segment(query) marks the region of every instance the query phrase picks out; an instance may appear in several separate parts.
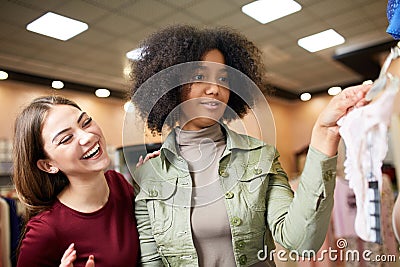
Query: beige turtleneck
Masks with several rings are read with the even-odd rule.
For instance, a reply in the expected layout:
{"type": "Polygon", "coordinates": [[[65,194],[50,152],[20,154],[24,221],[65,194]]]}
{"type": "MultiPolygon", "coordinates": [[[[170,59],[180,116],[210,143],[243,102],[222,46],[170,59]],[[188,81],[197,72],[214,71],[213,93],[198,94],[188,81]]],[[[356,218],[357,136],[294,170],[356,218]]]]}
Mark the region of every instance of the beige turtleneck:
{"type": "Polygon", "coordinates": [[[221,125],[217,123],[199,131],[186,131],[179,128],[176,129],[176,140],[182,157],[187,161],[192,179],[193,183],[192,199],[191,220],[192,233],[199,260],[200,266],[215,266],[228,267],[235,266],[230,228],[223,196],[224,196],[219,180],[218,171],[219,160],[226,146],[225,136],[221,129],[221,125]]]}

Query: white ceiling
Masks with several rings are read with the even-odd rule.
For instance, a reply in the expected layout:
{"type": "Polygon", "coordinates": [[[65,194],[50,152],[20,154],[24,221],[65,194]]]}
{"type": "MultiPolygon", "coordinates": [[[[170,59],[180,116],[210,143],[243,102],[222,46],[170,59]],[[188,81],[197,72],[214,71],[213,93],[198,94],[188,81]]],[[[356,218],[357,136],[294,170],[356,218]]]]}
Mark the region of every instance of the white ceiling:
{"type": "Polygon", "coordinates": [[[67,80],[71,82],[123,91],[130,87],[124,73],[128,65],[125,53],[137,47],[138,42],[150,33],[163,26],[175,23],[184,23],[204,26],[228,25],[240,31],[257,44],[265,53],[265,61],[271,84],[295,94],[307,91],[318,92],[332,86],[353,84],[367,78],[332,57],[337,53],[346,52],[394,40],[385,32],[388,24],[386,13],[387,0],[296,0],[302,5],[302,10],[296,13],[264,25],[241,13],[241,7],[252,0],[56,0],[0,0],[0,68],[51,78],[67,80]],[[26,25],[48,11],[56,13],[85,22],[89,25],[89,29],[81,34],[65,42],[30,32],[25,29],[26,25]],[[297,46],[297,40],[305,36],[325,30],[332,28],[346,38],[346,44],[314,53],[309,52],[297,46]]]}

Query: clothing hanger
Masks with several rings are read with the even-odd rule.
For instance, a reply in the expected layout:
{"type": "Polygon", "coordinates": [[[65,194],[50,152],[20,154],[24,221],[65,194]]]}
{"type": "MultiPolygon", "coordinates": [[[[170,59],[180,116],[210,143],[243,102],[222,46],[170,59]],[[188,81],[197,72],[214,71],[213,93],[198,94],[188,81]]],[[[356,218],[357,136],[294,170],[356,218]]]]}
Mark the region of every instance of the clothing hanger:
{"type": "Polygon", "coordinates": [[[398,90],[400,77],[391,73],[392,72],[388,72],[388,70],[392,62],[397,59],[400,58],[400,42],[398,42],[396,46],[392,48],[390,53],[387,57],[382,67],[378,78],[374,83],[371,88],[368,92],[365,98],[368,102],[374,99],[379,93],[385,89],[388,82],[389,80],[394,86],[387,87],[393,90],[398,90]]]}

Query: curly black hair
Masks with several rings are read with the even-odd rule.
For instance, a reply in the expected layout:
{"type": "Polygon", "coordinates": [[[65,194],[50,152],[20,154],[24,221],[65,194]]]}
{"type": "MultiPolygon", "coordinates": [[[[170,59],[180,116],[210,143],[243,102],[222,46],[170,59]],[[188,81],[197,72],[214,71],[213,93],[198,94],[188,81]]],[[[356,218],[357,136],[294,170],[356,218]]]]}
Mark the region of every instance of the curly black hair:
{"type": "MultiPolygon", "coordinates": [[[[226,27],[206,28],[202,29],[187,25],[174,25],[162,29],[152,34],[140,44],[142,50],[140,59],[132,62],[132,69],[131,76],[133,83],[131,98],[141,118],[145,120],[149,129],[154,133],[161,133],[163,126],[174,127],[178,120],[177,116],[171,116],[171,112],[182,102],[183,85],[176,86],[179,73],[165,71],[172,67],[186,62],[200,61],[206,52],[217,48],[224,55],[225,64],[247,76],[247,80],[239,78],[230,81],[230,87],[231,92],[228,105],[238,117],[242,118],[252,106],[254,98],[249,87],[256,85],[259,89],[266,90],[264,76],[265,71],[260,50],[244,36],[232,29],[226,27]],[[152,81],[152,77],[157,74],[157,79],[152,81]]],[[[222,119],[228,122],[233,119],[232,113],[226,112],[222,119]]]]}

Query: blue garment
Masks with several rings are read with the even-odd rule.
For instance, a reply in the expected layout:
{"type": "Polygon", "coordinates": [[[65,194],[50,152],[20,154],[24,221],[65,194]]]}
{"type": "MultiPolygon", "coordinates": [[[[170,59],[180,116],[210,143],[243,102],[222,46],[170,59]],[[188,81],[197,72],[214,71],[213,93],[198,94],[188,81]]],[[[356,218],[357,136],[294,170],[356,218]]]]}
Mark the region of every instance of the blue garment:
{"type": "Polygon", "coordinates": [[[396,40],[400,39],[400,0],[390,0],[388,1],[387,10],[387,15],[389,23],[389,25],[386,31],[388,33],[396,40]]]}
{"type": "Polygon", "coordinates": [[[11,262],[13,267],[16,266],[16,253],[19,241],[21,230],[22,222],[22,218],[18,215],[17,211],[16,200],[9,198],[4,197],[2,198],[6,201],[9,206],[10,210],[10,215],[9,217],[10,221],[11,245],[11,253],[10,258],[11,256],[11,262]]]}

